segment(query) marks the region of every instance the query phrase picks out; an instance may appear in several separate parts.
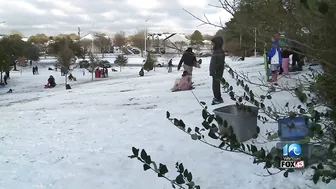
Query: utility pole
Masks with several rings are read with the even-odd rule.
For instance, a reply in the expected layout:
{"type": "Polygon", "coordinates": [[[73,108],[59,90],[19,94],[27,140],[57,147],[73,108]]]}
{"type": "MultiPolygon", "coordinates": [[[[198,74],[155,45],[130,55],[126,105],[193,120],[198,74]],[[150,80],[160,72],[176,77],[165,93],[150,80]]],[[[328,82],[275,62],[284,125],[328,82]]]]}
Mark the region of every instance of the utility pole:
{"type": "Polygon", "coordinates": [[[81,30],[79,26],[78,28],[78,36],[80,40],[80,38],[81,30]]]}
{"type": "Polygon", "coordinates": [[[144,39],[145,37],[144,41],[145,39],[144,50],[144,57],[146,57],[147,53],[147,34],[148,36],[147,31],[147,22],[149,18],[145,20],[145,34],[144,39]]]}
{"type": "Polygon", "coordinates": [[[257,56],[257,36],[256,32],[257,34],[257,30],[255,27],[254,31],[255,37],[255,45],[254,54],[256,58],[257,56]]]}
{"type": "Polygon", "coordinates": [[[94,34],[93,30],[94,26],[95,23],[92,24],[92,29],[91,33],[92,37],[91,48],[91,53],[94,54],[94,34]]]}

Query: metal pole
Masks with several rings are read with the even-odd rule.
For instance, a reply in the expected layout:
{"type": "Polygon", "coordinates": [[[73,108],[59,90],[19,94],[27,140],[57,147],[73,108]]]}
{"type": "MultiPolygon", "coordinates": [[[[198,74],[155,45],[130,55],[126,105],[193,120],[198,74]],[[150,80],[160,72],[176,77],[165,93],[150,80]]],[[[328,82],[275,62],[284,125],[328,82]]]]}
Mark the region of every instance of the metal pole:
{"type": "Polygon", "coordinates": [[[255,27],[255,58],[257,55],[257,30],[255,27]]]}
{"type": "Polygon", "coordinates": [[[91,33],[92,37],[91,48],[91,53],[94,54],[93,47],[94,49],[94,34],[93,30],[94,26],[94,22],[92,25],[92,29],[91,33]]]}
{"type": "Polygon", "coordinates": [[[147,41],[147,23],[148,19],[146,19],[145,22],[145,34],[144,39],[145,37],[144,42],[145,40],[144,49],[144,55],[146,58],[147,50],[147,43],[146,45],[147,41]]]}

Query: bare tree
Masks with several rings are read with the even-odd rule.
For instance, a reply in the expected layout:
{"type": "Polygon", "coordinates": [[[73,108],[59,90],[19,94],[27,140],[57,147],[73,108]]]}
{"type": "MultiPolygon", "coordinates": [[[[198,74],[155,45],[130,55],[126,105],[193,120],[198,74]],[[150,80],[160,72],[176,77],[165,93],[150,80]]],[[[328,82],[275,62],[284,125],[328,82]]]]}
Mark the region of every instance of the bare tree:
{"type": "Polygon", "coordinates": [[[85,39],[81,39],[79,43],[80,43],[81,48],[82,48],[84,53],[87,54],[85,53],[89,52],[89,48],[90,49],[92,44],[91,40],[85,39]]]}
{"type": "MultiPolygon", "coordinates": [[[[141,51],[141,55],[143,58],[143,54],[145,43],[145,39],[146,31],[144,30],[139,30],[135,32],[135,34],[130,37],[130,41],[132,42],[133,46],[139,48],[141,51]]],[[[147,40],[147,47],[149,44],[149,40],[147,40]]]]}
{"type": "Polygon", "coordinates": [[[111,46],[111,42],[109,38],[108,39],[104,33],[100,33],[102,34],[97,34],[94,40],[95,45],[99,47],[101,49],[102,57],[103,58],[104,58],[104,54],[105,50],[111,46]]]}
{"type": "Polygon", "coordinates": [[[126,44],[126,40],[127,40],[125,32],[121,31],[117,33],[114,35],[113,41],[114,45],[118,47],[122,47],[126,44]]]}
{"type": "Polygon", "coordinates": [[[65,75],[65,85],[67,85],[67,77],[70,70],[72,70],[73,66],[74,66],[75,62],[73,59],[75,55],[74,54],[72,50],[71,50],[69,46],[69,42],[67,39],[64,44],[64,46],[59,52],[57,56],[57,61],[55,66],[60,69],[61,69],[61,73],[62,71],[65,75]]]}

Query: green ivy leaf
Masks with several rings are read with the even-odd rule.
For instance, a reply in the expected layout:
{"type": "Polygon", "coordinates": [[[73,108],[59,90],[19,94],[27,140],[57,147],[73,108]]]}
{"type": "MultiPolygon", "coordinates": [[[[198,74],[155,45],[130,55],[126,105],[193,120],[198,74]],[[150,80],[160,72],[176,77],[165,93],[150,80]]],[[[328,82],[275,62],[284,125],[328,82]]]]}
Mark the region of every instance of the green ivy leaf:
{"type": "Polygon", "coordinates": [[[185,181],[182,174],[179,174],[176,178],[175,180],[177,184],[184,184],[185,182],[185,181]]]}
{"type": "Polygon", "coordinates": [[[151,160],[150,155],[149,157],[144,149],[142,150],[140,155],[142,160],[146,162],[148,164],[152,163],[151,162],[151,160]]]}
{"type": "Polygon", "coordinates": [[[138,157],[139,155],[139,149],[138,149],[134,147],[132,147],[132,151],[134,156],[138,157]]]}
{"type": "Polygon", "coordinates": [[[170,112],[167,111],[166,114],[166,118],[169,119],[170,117],[170,112]]]}
{"type": "Polygon", "coordinates": [[[211,129],[210,128],[210,125],[205,119],[202,123],[202,126],[207,130],[211,129]]]}
{"type": "Polygon", "coordinates": [[[206,105],[206,103],[202,101],[199,103],[202,105],[206,105]]]}
{"type": "Polygon", "coordinates": [[[145,172],[146,171],[151,168],[148,164],[143,164],[143,168],[145,172]]]}
{"type": "Polygon", "coordinates": [[[257,126],[256,129],[256,133],[259,134],[260,132],[260,127],[257,126]]]}
{"type": "Polygon", "coordinates": [[[243,99],[242,97],[239,97],[238,100],[240,103],[244,100],[243,99]]]}
{"type": "Polygon", "coordinates": [[[217,120],[218,125],[223,125],[223,120],[220,116],[216,115],[215,118],[216,122],[217,120]]]}
{"type": "Polygon", "coordinates": [[[272,166],[272,162],[270,161],[266,161],[265,164],[264,168],[271,168],[272,166]]]}
{"type": "Polygon", "coordinates": [[[258,151],[256,146],[252,145],[251,146],[251,150],[252,154],[256,153],[258,151]]]}
{"type": "Polygon", "coordinates": [[[211,124],[212,123],[214,119],[214,115],[212,115],[208,116],[207,120],[208,118],[208,123],[211,124]]]}
{"type": "Polygon", "coordinates": [[[202,112],[202,116],[204,120],[206,120],[208,116],[208,113],[206,109],[203,109],[202,112]]]}
{"type": "Polygon", "coordinates": [[[283,175],[286,179],[288,176],[288,171],[285,171],[283,174],[283,175]]]}
{"type": "Polygon", "coordinates": [[[182,174],[184,171],[184,167],[182,163],[180,163],[178,167],[178,172],[182,174]]]}
{"type": "Polygon", "coordinates": [[[168,169],[167,169],[166,165],[164,165],[160,163],[159,166],[159,173],[162,175],[166,175],[164,174],[168,173],[168,169]]]}
{"type": "Polygon", "coordinates": [[[268,100],[272,99],[272,96],[271,95],[267,95],[267,99],[270,99],[268,100]]]}
{"type": "Polygon", "coordinates": [[[187,133],[189,133],[193,130],[190,128],[189,128],[187,129],[187,133]]]}
{"type": "Polygon", "coordinates": [[[200,129],[197,127],[195,127],[195,132],[198,133],[200,132],[200,129]]]}
{"type": "Polygon", "coordinates": [[[315,185],[316,183],[317,185],[317,181],[318,182],[320,178],[320,174],[317,172],[315,172],[312,179],[315,185]]]}
{"type": "Polygon", "coordinates": [[[208,136],[214,139],[218,139],[219,138],[216,134],[211,131],[209,131],[208,136]]]}
{"type": "Polygon", "coordinates": [[[317,166],[318,169],[324,169],[324,165],[323,167],[322,163],[319,163],[317,166]]]}
{"type": "Polygon", "coordinates": [[[187,177],[187,176],[189,173],[188,169],[185,169],[183,173],[183,176],[186,177],[187,177]]]}
{"type": "Polygon", "coordinates": [[[225,128],[229,127],[228,126],[228,122],[225,120],[224,119],[223,126],[225,128]]]}
{"type": "Polygon", "coordinates": [[[190,171],[186,177],[188,181],[188,182],[192,182],[192,177],[193,179],[192,174],[190,171]]]}

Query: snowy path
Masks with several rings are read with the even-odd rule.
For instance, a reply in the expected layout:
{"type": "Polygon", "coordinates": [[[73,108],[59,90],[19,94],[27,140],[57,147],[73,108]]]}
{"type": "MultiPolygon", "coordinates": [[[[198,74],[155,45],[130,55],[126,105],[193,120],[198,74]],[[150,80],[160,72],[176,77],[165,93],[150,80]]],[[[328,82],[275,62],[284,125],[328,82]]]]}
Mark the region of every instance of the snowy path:
{"type": "MultiPolygon", "coordinates": [[[[21,76],[13,73],[17,87],[13,86],[15,93],[0,95],[0,109],[1,113],[0,126],[0,189],[31,189],[36,188],[65,189],[91,189],[95,188],[104,189],[154,189],[171,188],[171,185],[151,172],[143,172],[141,163],[126,157],[131,154],[131,147],[145,148],[153,160],[166,164],[171,171],[170,175],[175,176],[174,164],[178,161],[183,163],[193,174],[195,181],[205,189],[241,189],[245,188],[272,189],[284,189],[305,188],[305,178],[301,176],[292,176],[286,179],[280,174],[270,177],[261,177],[254,174],[265,174],[261,165],[254,165],[249,157],[239,154],[222,152],[192,140],[169,123],[165,118],[165,111],[170,111],[173,115],[182,119],[190,126],[197,126],[202,122],[201,109],[190,91],[172,93],[169,91],[174,81],[181,73],[176,71],[172,74],[168,74],[166,68],[160,68],[155,72],[151,72],[145,77],[137,77],[138,68],[125,68],[122,72],[118,73],[110,79],[91,83],[85,83],[90,80],[90,75],[80,76],[81,70],[75,75],[81,84],[73,85],[73,90],[67,91],[61,86],[51,90],[41,89],[50,73],[41,69],[41,75],[35,76],[25,73],[21,76]]],[[[202,69],[196,69],[194,81],[196,85],[194,92],[201,101],[210,102],[212,98],[211,83],[208,73],[208,60],[203,60],[202,69]]],[[[255,78],[258,74],[256,70],[262,70],[263,66],[255,66],[263,60],[258,58],[233,65],[241,71],[249,71],[255,78]]],[[[334,189],[336,183],[332,183],[327,186],[334,189]]],[[[228,97],[224,95],[226,103],[231,103],[228,97]]],[[[55,81],[62,83],[60,75],[55,81]]],[[[261,127],[275,127],[269,124],[261,127]]],[[[4,93],[6,89],[0,89],[0,93],[4,93]]]]}

